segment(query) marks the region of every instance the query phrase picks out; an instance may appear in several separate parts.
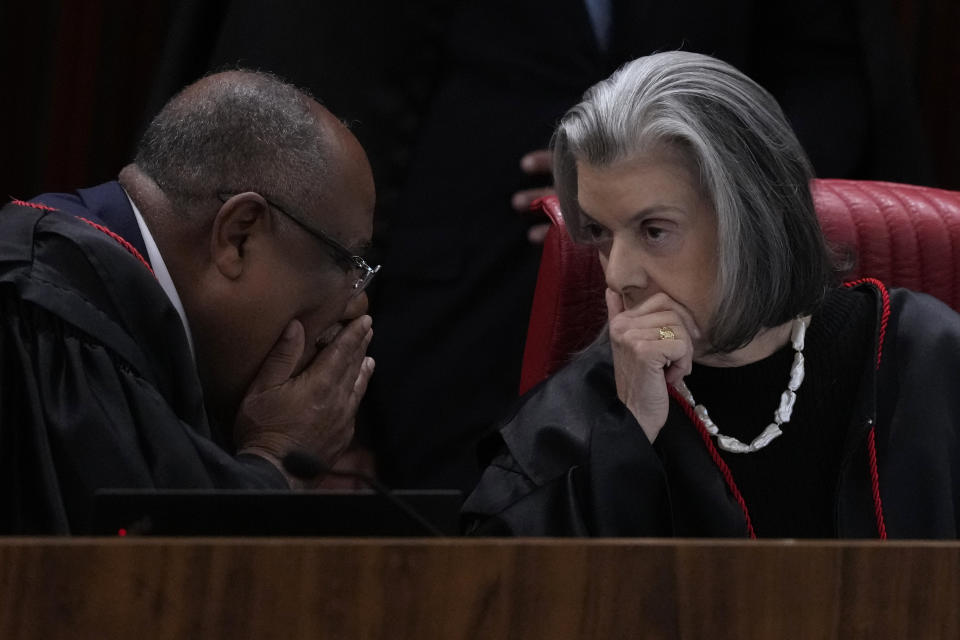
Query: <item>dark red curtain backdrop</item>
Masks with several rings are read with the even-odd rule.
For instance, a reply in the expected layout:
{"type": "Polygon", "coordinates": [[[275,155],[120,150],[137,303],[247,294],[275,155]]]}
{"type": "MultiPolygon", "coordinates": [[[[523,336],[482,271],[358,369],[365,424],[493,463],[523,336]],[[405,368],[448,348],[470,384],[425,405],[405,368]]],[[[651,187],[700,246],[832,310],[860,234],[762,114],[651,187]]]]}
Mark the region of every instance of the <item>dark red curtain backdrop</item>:
{"type": "MultiPolygon", "coordinates": [[[[0,142],[0,197],[29,197],[43,191],[72,189],[110,179],[130,157],[134,142],[150,113],[178,88],[205,71],[218,39],[229,0],[202,2],[130,2],[123,0],[33,0],[29,2],[5,0],[0,5],[0,142]]],[[[960,190],[960,37],[960,4],[955,0],[892,0],[893,19],[914,85],[932,168],[929,183],[935,186],[960,190]]],[[[334,67],[340,71],[327,79],[327,102],[342,114],[353,97],[361,97],[378,81],[389,82],[392,76],[365,73],[387,56],[418,56],[423,51],[401,41],[394,14],[376,14],[377,2],[331,3],[331,24],[318,25],[317,36],[325,39],[324,50],[348,52],[334,67]]],[[[403,147],[370,120],[359,136],[370,149],[375,168],[403,165],[403,147]]],[[[387,103],[368,117],[405,115],[387,103]]],[[[429,10],[419,16],[404,9],[404,20],[429,20],[429,10]]],[[[876,10],[883,3],[863,2],[876,10]]],[[[427,66],[437,62],[426,57],[422,62],[427,66]]]]}
{"type": "Polygon", "coordinates": [[[71,189],[111,178],[129,156],[132,142],[139,129],[169,26],[172,5],[158,2],[130,2],[87,0],[17,2],[9,0],[0,9],[0,21],[5,35],[0,40],[0,91],[4,96],[0,105],[0,128],[4,150],[0,162],[0,196],[28,197],[42,191],[71,189]]]}

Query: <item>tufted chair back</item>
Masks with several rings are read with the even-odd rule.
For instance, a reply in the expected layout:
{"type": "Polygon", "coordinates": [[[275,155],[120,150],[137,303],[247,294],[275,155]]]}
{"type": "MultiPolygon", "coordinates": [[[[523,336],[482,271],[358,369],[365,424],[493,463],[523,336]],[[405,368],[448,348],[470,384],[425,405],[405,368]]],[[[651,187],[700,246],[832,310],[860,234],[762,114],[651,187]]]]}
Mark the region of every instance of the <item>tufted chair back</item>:
{"type": "MultiPolygon", "coordinates": [[[[811,183],[816,210],[828,243],[842,255],[852,255],[854,262],[849,278],[876,277],[889,287],[903,287],[931,294],[960,312],[960,192],[893,183],[819,178],[811,183]]],[[[586,346],[600,331],[606,320],[603,273],[594,250],[573,243],[566,231],[556,197],[548,197],[536,202],[554,223],[546,238],[531,313],[522,367],[520,393],[525,392],[562,366],[572,353],[586,346]]]]}

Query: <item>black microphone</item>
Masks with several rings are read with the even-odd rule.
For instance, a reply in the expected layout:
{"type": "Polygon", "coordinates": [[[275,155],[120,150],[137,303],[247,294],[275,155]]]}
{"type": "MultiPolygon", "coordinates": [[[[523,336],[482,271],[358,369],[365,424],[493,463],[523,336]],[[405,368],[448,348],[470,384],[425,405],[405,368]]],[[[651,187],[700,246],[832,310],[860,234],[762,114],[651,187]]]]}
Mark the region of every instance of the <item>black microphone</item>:
{"type": "Polygon", "coordinates": [[[316,456],[301,450],[294,450],[283,456],[282,464],[285,471],[299,480],[310,481],[321,475],[329,475],[359,480],[411,518],[426,532],[433,536],[446,537],[446,535],[405,501],[399,497],[391,490],[374,478],[361,472],[334,469],[316,456]]]}

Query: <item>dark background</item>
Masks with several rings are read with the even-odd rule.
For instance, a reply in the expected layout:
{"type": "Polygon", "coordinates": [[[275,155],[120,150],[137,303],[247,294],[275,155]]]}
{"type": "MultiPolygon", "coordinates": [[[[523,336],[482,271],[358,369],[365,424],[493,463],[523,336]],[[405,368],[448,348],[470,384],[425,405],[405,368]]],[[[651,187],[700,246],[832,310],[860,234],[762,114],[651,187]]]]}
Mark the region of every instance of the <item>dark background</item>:
{"type": "Polygon", "coordinates": [[[378,183],[378,206],[389,205],[417,124],[416,115],[426,103],[439,60],[441,22],[451,4],[442,0],[410,3],[381,0],[263,2],[258,0],[182,0],[135,2],[119,0],[35,0],[29,3],[0,0],[0,23],[6,35],[0,40],[0,131],[4,148],[0,165],[0,197],[28,198],[41,192],[71,190],[112,179],[131,158],[138,137],[152,116],[172,94],[210,70],[251,65],[251,60],[237,59],[232,52],[244,51],[269,69],[301,69],[301,76],[285,78],[312,91],[334,114],[348,121],[370,156],[378,183]],[[314,21],[306,29],[295,21],[304,14],[314,21]],[[248,19],[268,7],[256,24],[248,19]],[[287,38],[293,22],[298,36],[287,38]]]}
{"type": "MultiPolygon", "coordinates": [[[[70,190],[111,179],[131,157],[134,143],[148,118],[170,95],[217,63],[218,49],[236,50],[236,39],[252,39],[270,29],[279,12],[296,10],[297,2],[271,3],[260,24],[230,24],[231,0],[140,2],[112,0],[81,0],[14,2],[6,0],[0,6],[0,23],[4,34],[0,44],[0,132],[4,150],[0,154],[0,197],[28,198],[40,192],[70,190]]],[[[272,57],[294,59],[305,51],[326,58],[308,84],[323,88],[322,100],[338,115],[352,122],[356,134],[370,154],[378,184],[379,207],[389,208],[402,175],[408,144],[416,132],[418,108],[424,105],[439,58],[434,42],[448,2],[329,1],[326,20],[310,26],[315,36],[309,43],[292,38],[273,48],[272,57]]],[[[960,190],[960,33],[960,3],[955,0],[891,0],[897,41],[888,43],[891,49],[901,48],[916,93],[929,163],[922,173],[928,185],[960,190]]]]}
{"type": "Polygon", "coordinates": [[[823,177],[884,179],[960,190],[960,38],[960,0],[611,0],[611,15],[617,15],[609,56],[599,56],[581,1],[567,0],[126,0],[0,1],[0,141],[0,196],[27,198],[46,191],[67,191],[109,180],[131,159],[135,142],[148,120],[172,94],[208,71],[243,66],[277,71],[314,94],[350,125],[370,157],[378,187],[373,261],[388,264],[371,289],[371,302],[378,329],[370,348],[379,365],[358,423],[359,443],[375,451],[380,479],[396,487],[472,487],[476,479],[475,445],[513,401],[539,253],[525,238],[532,218],[519,216],[508,207],[509,195],[542,179],[522,176],[516,163],[521,154],[547,142],[554,121],[589,85],[632,56],[683,45],[740,57],[797,118],[793,123],[823,177]]]}

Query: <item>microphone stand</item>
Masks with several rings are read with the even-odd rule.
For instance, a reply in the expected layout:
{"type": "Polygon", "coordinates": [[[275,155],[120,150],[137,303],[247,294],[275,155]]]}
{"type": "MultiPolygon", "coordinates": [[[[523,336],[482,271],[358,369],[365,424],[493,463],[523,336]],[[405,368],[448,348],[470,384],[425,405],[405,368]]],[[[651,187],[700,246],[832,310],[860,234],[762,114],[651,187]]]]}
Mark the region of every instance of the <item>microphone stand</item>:
{"type": "Polygon", "coordinates": [[[317,457],[301,450],[295,450],[286,454],[282,460],[283,467],[289,474],[301,480],[310,481],[322,475],[328,475],[359,480],[369,488],[392,504],[413,520],[426,532],[431,536],[442,537],[447,536],[424,517],[406,501],[399,497],[391,490],[374,478],[362,472],[338,470],[331,467],[317,457]]]}

